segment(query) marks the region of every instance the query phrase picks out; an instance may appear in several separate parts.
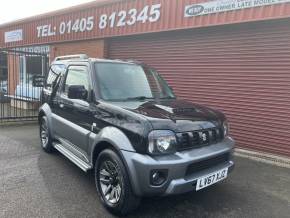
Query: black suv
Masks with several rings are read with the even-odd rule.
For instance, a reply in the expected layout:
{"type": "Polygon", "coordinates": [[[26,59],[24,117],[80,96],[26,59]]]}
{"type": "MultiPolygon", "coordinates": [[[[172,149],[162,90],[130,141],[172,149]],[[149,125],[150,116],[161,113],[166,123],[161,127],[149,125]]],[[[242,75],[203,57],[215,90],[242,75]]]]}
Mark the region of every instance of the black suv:
{"type": "Polygon", "coordinates": [[[40,134],[42,148],[49,153],[57,150],[69,159],[84,171],[94,169],[96,188],[103,203],[111,212],[124,215],[137,207],[142,196],[162,196],[199,190],[225,179],[234,166],[232,158],[234,140],[230,137],[226,117],[220,112],[200,105],[177,99],[172,90],[155,70],[144,64],[132,61],[110,60],[89,58],[85,55],[59,56],[52,64],[45,81],[42,96],[42,105],[39,112],[40,134]]]}

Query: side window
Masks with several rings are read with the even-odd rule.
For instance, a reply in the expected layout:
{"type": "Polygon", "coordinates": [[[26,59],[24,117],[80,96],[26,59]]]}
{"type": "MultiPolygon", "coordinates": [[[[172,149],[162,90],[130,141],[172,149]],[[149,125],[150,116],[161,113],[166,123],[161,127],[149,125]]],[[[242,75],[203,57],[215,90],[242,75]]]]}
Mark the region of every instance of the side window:
{"type": "Polygon", "coordinates": [[[72,66],[68,68],[68,70],[65,82],[63,89],[64,94],[66,95],[68,94],[68,90],[70,86],[75,85],[84,86],[84,87],[88,92],[89,90],[89,74],[88,70],[86,66],[72,66]]]}
{"type": "Polygon", "coordinates": [[[65,65],[52,65],[50,69],[46,80],[46,84],[45,87],[50,90],[52,90],[55,85],[60,77],[59,75],[65,72],[65,65]]]}

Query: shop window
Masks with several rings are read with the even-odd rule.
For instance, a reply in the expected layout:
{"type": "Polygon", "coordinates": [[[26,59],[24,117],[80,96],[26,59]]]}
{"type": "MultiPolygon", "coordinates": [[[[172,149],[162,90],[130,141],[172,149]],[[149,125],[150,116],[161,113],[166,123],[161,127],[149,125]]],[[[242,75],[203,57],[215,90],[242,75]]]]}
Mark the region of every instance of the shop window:
{"type": "Polygon", "coordinates": [[[45,68],[46,66],[44,57],[40,56],[21,56],[19,60],[20,64],[19,65],[19,82],[16,88],[15,95],[21,97],[29,99],[39,99],[40,97],[40,92],[41,92],[40,88],[34,87],[33,86],[33,80],[34,76],[39,75],[44,75],[45,68]]]}
{"type": "Polygon", "coordinates": [[[32,84],[33,78],[34,76],[43,74],[43,61],[41,56],[22,56],[20,60],[20,82],[24,84],[32,84]]]}

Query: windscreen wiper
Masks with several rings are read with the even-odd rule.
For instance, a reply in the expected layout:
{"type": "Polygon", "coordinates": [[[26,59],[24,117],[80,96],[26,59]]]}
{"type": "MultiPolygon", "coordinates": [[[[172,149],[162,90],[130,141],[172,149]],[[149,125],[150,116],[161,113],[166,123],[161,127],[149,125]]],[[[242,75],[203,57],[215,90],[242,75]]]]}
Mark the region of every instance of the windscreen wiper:
{"type": "Polygon", "coordinates": [[[137,97],[132,97],[125,99],[128,100],[141,100],[141,101],[149,99],[155,99],[153,97],[139,96],[135,96],[137,97]]]}
{"type": "Polygon", "coordinates": [[[172,96],[169,96],[165,97],[161,97],[158,99],[175,99],[177,98],[172,96]]]}

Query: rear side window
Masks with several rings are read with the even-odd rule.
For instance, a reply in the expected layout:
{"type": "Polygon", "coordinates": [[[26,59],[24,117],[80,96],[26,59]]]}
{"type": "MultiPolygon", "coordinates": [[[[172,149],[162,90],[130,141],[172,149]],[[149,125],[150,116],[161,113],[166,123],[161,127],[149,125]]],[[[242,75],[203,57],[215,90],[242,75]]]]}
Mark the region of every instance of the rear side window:
{"type": "Polygon", "coordinates": [[[63,74],[65,71],[66,70],[65,65],[52,65],[48,74],[46,82],[46,88],[49,89],[53,89],[53,88],[57,82],[60,78],[60,74],[63,74]]]}

